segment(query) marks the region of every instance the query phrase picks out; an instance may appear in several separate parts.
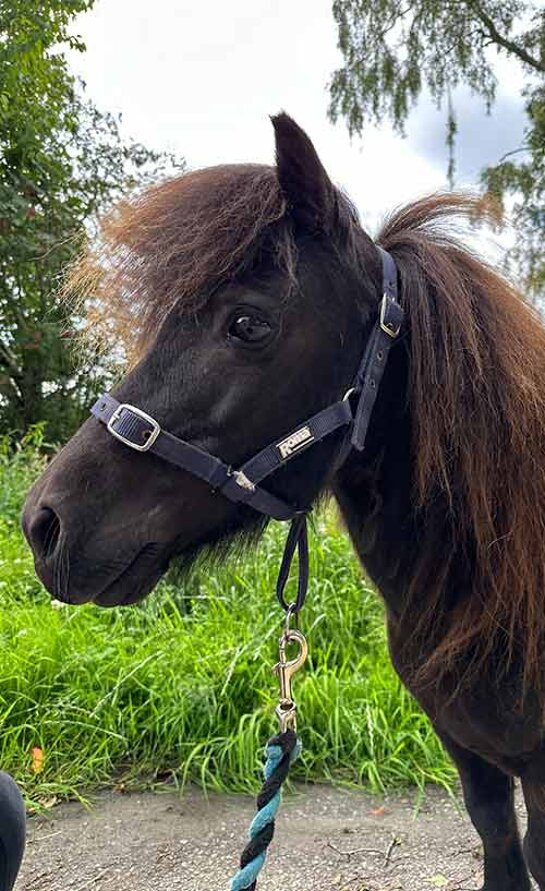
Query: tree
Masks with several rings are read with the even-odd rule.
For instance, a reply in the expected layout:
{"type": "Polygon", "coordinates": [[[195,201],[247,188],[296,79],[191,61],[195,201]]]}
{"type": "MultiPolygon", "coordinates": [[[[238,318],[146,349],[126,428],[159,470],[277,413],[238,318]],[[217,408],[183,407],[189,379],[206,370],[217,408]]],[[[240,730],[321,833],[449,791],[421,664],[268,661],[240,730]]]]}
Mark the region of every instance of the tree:
{"type": "MultiPolygon", "coordinates": [[[[545,11],[540,1],[522,0],[335,0],[333,8],[344,65],[332,75],[330,114],[333,120],[343,116],[351,132],[361,133],[366,121],[388,119],[402,132],[410,111],[426,88],[439,105],[446,101],[450,104],[453,88],[464,83],[482,97],[489,111],[494,102],[497,85],[494,64],[495,53],[506,55],[522,67],[526,78],[525,99],[528,122],[523,143],[495,165],[482,171],[482,185],[503,205],[510,195],[514,201],[513,213],[520,238],[513,254],[524,270],[529,287],[535,292],[545,291],[545,252],[542,247],[545,236],[545,11]]],[[[455,116],[451,109],[448,117],[447,142],[452,148],[456,133],[455,116]]]]}
{"type": "Polygon", "coordinates": [[[91,8],[93,0],[0,0],[0,431],[23,432],[38,421],[47,421],[46,436],[53,441],[66,437],[84,416],[92,391],[105,371],[99,365],[82,368],[70,335],[78,320],[70,317],[58,293],[63,271],[81,248],[87,223],[119,194],[169,160],[135,143],[122,141],[117,119],[100,112],[84,97],[83,86],[70,74],[63,49],[85,50],[81,40],[68,31],[74,16],[91,8]]]}

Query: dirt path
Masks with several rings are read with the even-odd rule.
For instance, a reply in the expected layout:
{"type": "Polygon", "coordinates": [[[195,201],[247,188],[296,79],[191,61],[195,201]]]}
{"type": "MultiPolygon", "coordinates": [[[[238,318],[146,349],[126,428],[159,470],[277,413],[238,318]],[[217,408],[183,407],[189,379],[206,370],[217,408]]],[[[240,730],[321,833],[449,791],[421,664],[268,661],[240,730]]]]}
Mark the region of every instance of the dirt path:
{"type": "MultiPolygon", "coordinates": [[[[207,799],[197,790],[189,790],[182,798],[173,793],[116,794],[107,792],[96,796],[90,811],[73,802],[53,810],[48,816],[30,819],[27,858],[16,891],[225,891],[254,808],[250,798],[211,794],[207,799]]],[[[271,852],[259,887],[260,891],[423,891],[439,888],[449,891],[473,891],[482,885],[482,861],[478,841],[466,818],[443,793],[431,788],[416,816],[415,796],[375,799],[363,793],[310,785],[285,798],[271,852]]]]}

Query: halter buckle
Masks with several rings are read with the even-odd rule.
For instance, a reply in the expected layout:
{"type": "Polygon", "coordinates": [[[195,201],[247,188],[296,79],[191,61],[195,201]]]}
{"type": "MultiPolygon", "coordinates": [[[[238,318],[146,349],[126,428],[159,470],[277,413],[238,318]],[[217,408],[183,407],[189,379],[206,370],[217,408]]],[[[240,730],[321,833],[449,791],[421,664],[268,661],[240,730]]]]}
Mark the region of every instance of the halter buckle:
{"type": "Polygon", "coordinates": [[[107,424],[107,429],[113,436],[124,444],[137,451],[142,452],[149,450],[161,432],[161,428],[158,422],[144,411],[128,403],[122,403],[115,410],[111,416],[107,424]],[[121,431],[115,427],[116,423],[125,420],[125,413],[135,416],[149,426],[149,428],[144,427],[138,431],[138,435],[142,442],[136,441],[130,438],[131,433],[136,432],[139,425],[134,423],[134,417],[126,432],[121,431]]]}
{"type": "Polygon", "coordinates": [[[401,328],[401,321],[396,322],[392,318],[388,318],[388,309],[393,308],[398,309],[398,305],[385,293],[382,298],[380,312],[380,326],[381,330],[394,339],[399,335],[401,328]]]}

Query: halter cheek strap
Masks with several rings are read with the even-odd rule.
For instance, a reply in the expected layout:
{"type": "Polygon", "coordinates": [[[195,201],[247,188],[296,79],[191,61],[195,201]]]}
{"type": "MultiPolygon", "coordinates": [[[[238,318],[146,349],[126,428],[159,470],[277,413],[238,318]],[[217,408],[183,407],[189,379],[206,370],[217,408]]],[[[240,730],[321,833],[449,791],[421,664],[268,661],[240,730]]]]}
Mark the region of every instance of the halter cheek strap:
{"type": "Polygon", "coordinates": [[[391,255],[379,247],[383,265],[383,293],[378,319],[368,340],[361,363],[356,376],[355,389],[359,394],[350,441],[353,447],[359,451],[363,451],[371,417],[390,351],[401,330],[404,313],[398,302],[397,268],[391,255]]]}
{"type": "Polygon", "coordinates": [[[245,504],[273,519],[294,521],[287,540],[277,586],[277,595],[284,608],[298,613],[304,600],[308,577],[308,550],[306,517],[309,507],[293,505],[262,488],[261,483],[295,457],[333,433],[344,429],[345,433],[337,458],[337,467],[343,463],[351,449],[363,451],[371,417],[390,351],[401,331],[404,314],[398,300],[397,268],[390,254],[378,246],[382,264],[382,296],[377,317],[367,342],[361,362],[352,385],[343,398],[317,413],[280,439],[268,445],[238,468],[233,468],[217,457],[162,429],[155,419],[139,408],[127,403],[121,403],[109,394],[103,394],[91,408],[91,413],[106,426],[109,433],[127,447],[140,452],[148,452],[194,475],[233,502],[245,504]],[[295,550],[299,553],[299,585],[296,603],[289,606],[284,599],[284,591],[295,550]]]}

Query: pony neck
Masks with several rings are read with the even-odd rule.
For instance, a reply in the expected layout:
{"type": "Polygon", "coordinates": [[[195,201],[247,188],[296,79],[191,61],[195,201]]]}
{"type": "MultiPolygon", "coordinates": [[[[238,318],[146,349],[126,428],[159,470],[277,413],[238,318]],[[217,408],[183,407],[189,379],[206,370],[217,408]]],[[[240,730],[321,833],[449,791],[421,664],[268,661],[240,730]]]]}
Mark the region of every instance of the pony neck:
{"type": "Polygon", "coordinates": [[[353,450],[334,480],[333,491],[354,547],[365,569],[394,613],[403,611],[404,578],[410,573],[410,562],[414,559],[415,523],[411,509],[411,443],[410,420],[406,404],[407,374],[407,359],[406,350],[401,343],[391,355],[374,410],[365,447],[362,453],[353,450]]]}

